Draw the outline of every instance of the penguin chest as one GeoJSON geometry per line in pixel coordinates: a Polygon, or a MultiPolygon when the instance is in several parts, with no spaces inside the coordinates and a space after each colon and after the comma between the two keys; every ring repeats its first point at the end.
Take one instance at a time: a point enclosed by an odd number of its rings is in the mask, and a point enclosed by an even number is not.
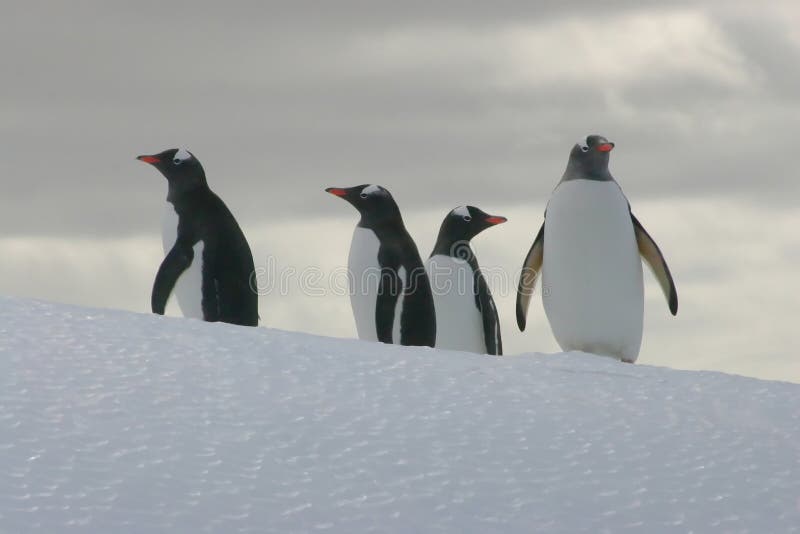
{"type": "Polygon", "coordinates": [[[487,352],[484,334],[482,317],[476,303],[474,271],[467,261],[443,255],[434,255],[425,262],[432,289],[436,316],[436,347],[445,349],[479,353],[483,354],[487,352]]]}
{"type": "Polygon", "coordinates": [[[542,275],[542,295],[545,311],[555,337],[562,349],[593,352],[633,362],[638,355],[642,337],[643,297],[642,269],[627,200],[616,183],[585,180],[570,180],[559,185],[548,204],[545,227],[542,275]]]}
{"type": "Polygon", "coordinates": [[[358,335],[360,339],[374,341],[378,340],[376,324],[376,305],[379,288],[381,268],[378,257],[381,242],[372,230],[356,226],[352,239],[348,261],[348,275],[350,286],[350,298],[358,335]]]}
{"type": "MultiPolygon", "coordinates": [[[[204,243],[200,241],[193,246],[194,255],[191,265],[181,274],[174,287],[172,293],[176,298],[184,317],[203,319],[202,300],[202,287],[204,243]]],[[[162,242],[165,255],[171,250],[177,239],[177,233],[179,218],[173,207],[168,203],[162,219],[162,242]]]]}

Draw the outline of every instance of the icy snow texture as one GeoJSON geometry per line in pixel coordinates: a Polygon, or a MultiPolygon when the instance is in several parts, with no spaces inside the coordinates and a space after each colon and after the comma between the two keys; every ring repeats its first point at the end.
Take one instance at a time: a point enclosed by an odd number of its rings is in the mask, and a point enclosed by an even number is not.
{"type": "Polygon", "coordinates": [[[589,355],[495,357],[331,339],[270,330],[0,298],[0,532],[404,532],[799,532],[800,516],[800,386],[707,372],[686,372],[625,364],[589,355]]]}

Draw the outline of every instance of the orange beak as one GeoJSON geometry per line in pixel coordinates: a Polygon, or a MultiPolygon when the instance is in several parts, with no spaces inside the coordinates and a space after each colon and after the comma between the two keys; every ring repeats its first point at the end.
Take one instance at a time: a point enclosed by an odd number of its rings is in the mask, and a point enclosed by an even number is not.
{"type": "Polygon", "coordinates": [[[605,143],[597,146],[597,150],[601,152],[609,152],[614,148],[614,144],[612,143],[605,143]]]}
{"type": "Polygon", "coordinates": [[[144,155],[140,156],[139,155],[136,159],[143,162],[151,164],[155,164],[160,162],[160,159],[154,156],[144,155]]]}
{"type": "Polygon", "coordinates": [[[327,188],[325,191],[329,193],[339,197],[343,197],[347,195],[347,191],[344,189],[340,188],[336,188],[330,187],[332,188],[327,188]]]}
{"type": "Polygon", "coordinates": [[[500,216],[490,216],[485,219],[485,220],[488,224],[493,225],[501,224],[505,222],[507,222],[507,218],[500,216]]]}

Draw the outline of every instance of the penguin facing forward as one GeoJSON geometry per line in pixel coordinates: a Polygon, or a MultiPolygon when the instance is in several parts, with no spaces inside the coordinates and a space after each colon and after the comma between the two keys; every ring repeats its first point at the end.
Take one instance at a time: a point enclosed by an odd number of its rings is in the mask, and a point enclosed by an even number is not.
{"type": "Polygon", "coordinates": [[[162,238],[166,255],[158,270],[152,290],[151,305],[153,313],[163,315],[169,295],[174,292],[184,316],[248,326],[258,326],[258,307],[257,294],[251,286],[251,278],[254,273],[254,262],[248,242],[234,217],[221,199],[209,188],[203,167],[194,155],[184,149],[169,149],[157,154],[137,156],[138,160],[152,165],[162,173],[168,182],[167,206],[162,227],[162,238]]]}
{"type": "Polygon", "coordinates": [[[348,261],[351,305],[360,339],[397,344],[434,347],[436,338],[436,322],[434,305],[429,281],[416,245],[405,227],[398,207],[389,191],[380,186],[366,184],[348,188],[327,188],[327,192],[348,201],[359,211],[361,217],[354,231],[348,261]]]}
{"type": "Polygon", "coordinates": [[[672,275],[658,246],[633,214],[627,199],[608,169],[609,155],[615,145],[602,136],[591,134],[572,148],[564,175],[553,192],[545,212],[545,219],[524,262],[517,295],[517,320],[520,331],[525,329],[527,311],[537,277],[541,270],[543,306],[554,336],[563,350],[577,350],[610,356],[632,364],[637,359],[642,339],[644,299],[641,259],[647,262],[662,288],[672,315],[677,314],[678,298],[672,275]]]}
{"type": "Polygon", "coordinates": [[[451,211],[442,222],[436,243],[426,265],[434,296],[437,321],[437,332],[436,347],[440,348],[494,355],[502,355],[502,342],[498,314],[490,289],[484,276],[480,270],[476,255],[470,245],[470,240],[485,229],[506,222],[507,218],[490,215],[473,206],[460,206],[451,211]]]}

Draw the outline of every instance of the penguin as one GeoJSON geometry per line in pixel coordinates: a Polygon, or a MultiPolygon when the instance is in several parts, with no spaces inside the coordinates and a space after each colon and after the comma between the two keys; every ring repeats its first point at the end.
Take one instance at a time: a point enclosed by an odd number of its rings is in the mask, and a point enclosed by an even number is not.
{"type": "Polygon", "coordinates": [[[429,281],[416,245],[404,225],[398,206],[389,191],[381,186],[366,184],[348,188],[327,187],[326,192],[348,201],[360,212],[360,219],[354,230],[348,261],[351,304],[359,339],[406,345],[434,347],[436,339],[436,321],[434,304],[429,281]]]}
{"type": "Polygon", "coordinates": [[[590,135],[573,146],[563,177],[554,190],[546,208],[544,221],[525,259],[518,288],[516,304],[517,322],[521,331],[525,329],[528,306],[538,276],[541,271],[543,306],[554,336],[563,351],[576,350],[608,356],[633,364],[639,355],[642,338],[644,301],[642,258],[648,265],[661,286],[672,316],[678,313],[678,296],[670,270],[659,247],[631,211],[630,204],[608,168],[610,153],[616,145],[600,135],[590,135]]]}
{"type": "Polygon", "coordinates": [[[436,347],[482,354],[502,355],[502,340],[497,310],[488,284],[480,269],[476,256],[470,245],[470,240],[485,229],[506,222],[506,217],[490,215],[473,206],[460,206],[449,212],[442,222],[435,246],[426,263],[426,267],[433,291],[437,322],[437,332],[436,347]]]}
{"type": "Polygon", "coordinates": [[[224,203],[208,186],[204,170],[200,162],[190,151],[182,149],[169,149],[157,154],[137,156],[138,160],[152,165],[162,173],[168,182],[167,207],[163,221],[162,238],[166,255],[158,270],[152,289],[151,306],[153,313],[163,315],[170,294],[175,293],[184,316],[247,326],[258,326],[258,296],[251,283],[255,270],[251,250],[245,237],[235,218],[224,203]]]}

